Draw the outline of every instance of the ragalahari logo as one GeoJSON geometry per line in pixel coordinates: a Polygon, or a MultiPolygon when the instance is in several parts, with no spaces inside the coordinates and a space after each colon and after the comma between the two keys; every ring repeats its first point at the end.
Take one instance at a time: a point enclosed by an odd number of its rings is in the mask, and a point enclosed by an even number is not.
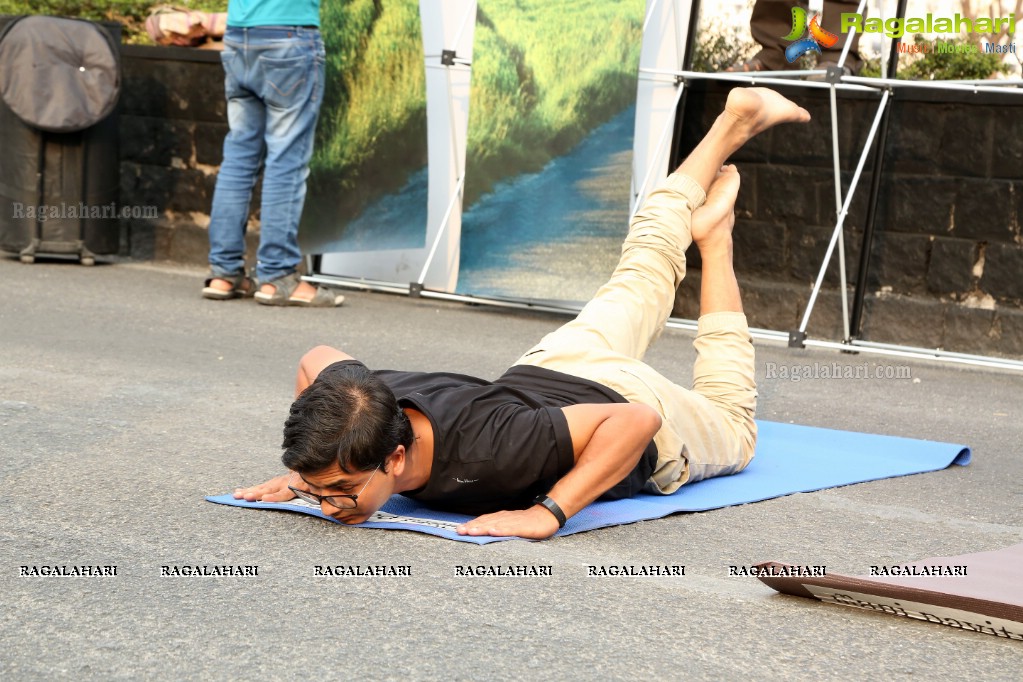
{"type": "Polygon", "coordinates": [[[838,36],[823,29],[819,22],[820,16],[816,14],[807,25],[807,12],[802,8],[795,6],[792,10],[792,31],[782,39],[794,42],[786,48],[785,53],[788,62],[793,63],[802,56],[810,52],[821,53],[821,48],[830,48],[838,42],[838,36]],[[807,30],[809,35],[803,37],[807,30]]]}

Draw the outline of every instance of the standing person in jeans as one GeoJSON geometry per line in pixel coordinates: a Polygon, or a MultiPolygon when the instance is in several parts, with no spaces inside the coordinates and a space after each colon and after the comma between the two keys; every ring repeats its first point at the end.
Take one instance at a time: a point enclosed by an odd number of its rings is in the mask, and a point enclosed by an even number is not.
{"type": "MultiPolygon", "coordinates": [[[[729,72],[751,72],[793,70],[801,68],[799,61],[788,63],[784,51],[791,43],[785,39],[793,30],[793,8],[798,7],[807,10],[808,0],[755,0],[750,20],[750,29],[753,39],[763,48],[750,59],[726,69],[729,72]]],[[[856,13],[859,4],[858,0],[825,0],[821,20],[821,28],[838,36],[838,41],[830,47],[822,47],[817,62],[817,69],[825,69],[830,66],[837,66],[849,34],[841,33],[841,16],[845,13],[856,13]]],[[[854,75],[860,72],[863,62],[858,50],[860,35],[857,31],[842,69],[845,75],[854,75]]]]}
{"type": "Polygon", "coordinates": [[[214,196],[209,227],[211,273],[203,289],[203,297],[218,300],[254,296],[259,303],[282,306],[333,307],[341,304],[343,296],[300,280],[297,270],[301,257],[297,236],[304,201],[315,130],[324,89],[325,53],[319,30],[319,0],[230,0],[222,60],[224,66],[229,128],[214,196]],[[256,282],[245,274],[245,234],[249,205],[261,163],[265,163],[262,192],[260,241],[257,254],[256,282]]]}

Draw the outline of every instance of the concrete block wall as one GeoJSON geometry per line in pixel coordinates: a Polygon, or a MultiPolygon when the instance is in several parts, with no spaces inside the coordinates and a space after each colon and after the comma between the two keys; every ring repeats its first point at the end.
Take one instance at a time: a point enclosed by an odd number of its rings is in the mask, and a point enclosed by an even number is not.
{"type": "MultiPolygon", "coordinates": [[[[130,46],[122,46],[123,88],[120,107],[121,145],[121,205],[156,206],[160,215],[156,221],[133,221],[129,226],[131,255],[140,258],[205,263],[208,246],[206,233],[217,170],[221,161],[223,141],[228,129],[224,93],[224,75],[218,51],[168,47],[130,46]]],[[[250,253],[254,253],[258,227],[257,212],[250,219],[250,253]]],[[[252,205],[258,207],[258,185],[252,205]]]]}
{"type": "MultiPolygon", "coordinates": [[[[894,96],[875,223],[861,339],[970,352],[1023,357],[1023,96],[983,95],[897,89],[894,96]]],[[[787,88],[782,91],[810,111],[815,122],[805,127],[789,126],[773,129],[740,151],[734,159],[743,176],[735,235],[735,263],[754,326],[785,330],[797,328],[836,222],[830,107],[826,91],[787,88]]],[[[879,100],[859,93],[838,97],[840,165],[843,189],[848,189],[879,100]]],[[[676,162],[689,152],[724,105],[730,83],[695,82],[688,87],[676,151],[676,162]]],[[[868,157],[844,225],[847,278],[855,283],[874,159],[868,157]]],[[[840,339],[842,330],[837,248],[808,329],[814,337],[840,339]]],[[[678,297],[676,315],[696,315],[695,296],[683,294],[678,297]]],[[[691,270],[700,268],[696,248],[689,253],[691,270]]]]}

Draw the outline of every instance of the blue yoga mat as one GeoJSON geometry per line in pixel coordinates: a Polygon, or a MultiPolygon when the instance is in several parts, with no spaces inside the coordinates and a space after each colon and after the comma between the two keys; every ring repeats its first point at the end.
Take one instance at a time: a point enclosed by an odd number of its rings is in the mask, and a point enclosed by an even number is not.
{"type": "MultiPolygon", "coordinates": [[[[570,519],[556,535],[566,535],[603,527],[663,517],[678,512],[695,512],[754,502],[800,492],[805,492],[887,478],[939,470],[954,464],[966,466],[971,460],[970,448],[962,445],[759,421],[759,433],[755,458],[745,470],[735,475],[704,480],[684,486],[673,495],[663,496],[642,494],[630,499],[593,503],[570,519]]],[[[432,510],[410,499],[395,495],[371,520],[355,527],[411,530],[456,540],[481,544],[509,539],[505,538],[459,536],[453,527],[473,517],[432,510]]],[[[319,508],[294,500],[287,503],[267,503],[238,501],[229,494],[206,497],[210,502],[248,508],[296,511],[339,523],[320,512],[319,508]]]]}

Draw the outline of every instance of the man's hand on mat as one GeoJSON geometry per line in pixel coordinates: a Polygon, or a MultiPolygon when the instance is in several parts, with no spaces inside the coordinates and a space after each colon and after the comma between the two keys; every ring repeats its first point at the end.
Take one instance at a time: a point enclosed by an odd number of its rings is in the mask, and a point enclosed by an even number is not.
{"type": "Polygon", "coordinates": [[[258,485],[246,488],[237,488],[232,495],[237,499],[244,499],[250,502],[256,501],[269,502],[281,502],[289,500],[295,497],[294,493],[287,486],[292,485],[304,489],[300,478],[290,472],[258,485]]]}
{"type": "Polygon", "coordinates": [[[483,515],[457,527],[457,534],[475,536],[515,536],[530,539],[545,539],[554,535],[559,529],[558,520],[545,508],[537,505],[525,510],[504,511],[483,515]]]}

